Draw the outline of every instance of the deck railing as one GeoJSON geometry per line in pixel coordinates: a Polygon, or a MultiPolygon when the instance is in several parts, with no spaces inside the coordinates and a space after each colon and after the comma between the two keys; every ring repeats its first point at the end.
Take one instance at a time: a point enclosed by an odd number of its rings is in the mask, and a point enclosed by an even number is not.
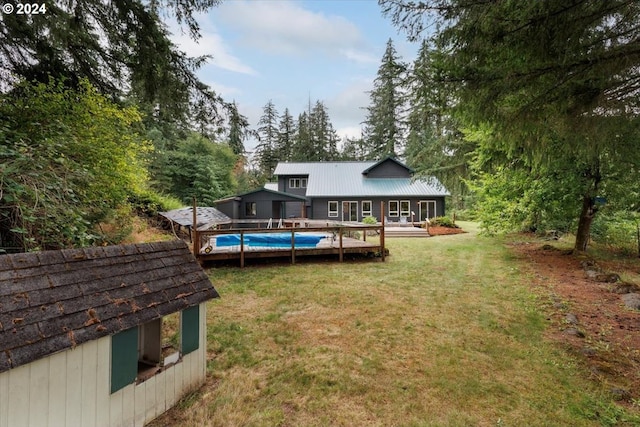
{"type": "MultiPolygon", "coordinates": [[[[297,225],[310,225],[308,226],[294,226],[279,228],[236,228],[201,230],[195,230],[193,242],[194,254],[199,260],[206,260],[208,254],[202,250],[208,246],[212,238],[219,235],[232,234],[239,234],[240,238],[239,253],[241,267],[245,266],[245,234],[291,233],[291,248],[286,248],[285,251],[290,250],[291,263],[296,263],[296,253],[303,250],[307,253],[311,250],[307,247],[296,249],[295,238],[295,233],[306,232],[314,232],[325,233],[332,236],[334,240],[338,242],[338,254],[340,263],[344,258],[345,248],[343,244],[343,238],[353,236],[354,232],[361,231],[362,239],[366,242],[367,235],[372,232],[380,236],[379,248],[382,260],[385,261],[384,236],[384,226],[380,224],[374,225],[365,225],[353,223],[328,224],[324,226],[312,226],[311,224],[319,222],[300,219],[284,220],[284,224],[297,225]]],[[[282,248],[277,252],[282,254],[282,248]]]]}

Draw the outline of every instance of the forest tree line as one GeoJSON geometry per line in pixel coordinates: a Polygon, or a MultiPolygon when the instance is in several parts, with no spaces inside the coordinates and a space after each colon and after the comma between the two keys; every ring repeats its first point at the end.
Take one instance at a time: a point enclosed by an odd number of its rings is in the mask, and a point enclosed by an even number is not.
{"type": "Polygon", "coordinates": [[[108,9],[93,1],[50,5],[48,16],[4,15],[0,28],[0,248],[29,250],[98,244],[118,239],[102,232],[101,224],[125,222],[133,210],[151,213],[186,204],[195,196],[203,206],[236,192],[253,190],[269,179],[277,161],[375,160],[388,156],[399,156],[421,176],[435,176],[452,192],[452,207],[480,220],[487,233],[508,230],[557,230],[577,233],[575,250],[585,250],[591,236],[610,237],[614,230],[640,224],[640,152],[637,148],[640,135],[640,23],[638,2],[586,0],[567,7],[557,2],[481,2],[432,0],[420,2],[379,1],[382,13],[421,48],[411,64],[400,58],[389,39],[371,90],[361,137],[339,140],[326,105],[318,99],[295,117],[287,107],[280,113],[269,100],[258,123],[253,128],[234,103],[223,99],[197,78],[197,71],[207,58],[189,58],[174,46],[158,10],[175,18],[196,39],[200,36],[195,14],[215,8],[219,0],[164,1],[159,3],[115,2],[108,9]],[[251,157],[244,145],[249,138],[259,141],[251,157]]]}

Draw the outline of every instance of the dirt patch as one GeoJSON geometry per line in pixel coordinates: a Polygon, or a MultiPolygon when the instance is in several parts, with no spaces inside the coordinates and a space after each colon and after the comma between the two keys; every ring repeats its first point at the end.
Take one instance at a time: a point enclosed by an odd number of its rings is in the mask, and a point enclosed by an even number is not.
{"type": "Polygon", "coordinates": [[[595,281],[588,273],[586,265],[595,263],[604,271],[627,278],[636,278],[640,267],[640,261],[629,258],[617,261],[602,261],[575,255],[566,250],[538,241],[515,242],[510,245],[518,257],[527,261],[533,270],[533,286],[550,300],[548,316],[553,325],[548,332],[550,338],[575,355],[583,363],[588,375],[603,386],[604,390],[612,394],[616,399],[629,404],[637,403],[640,398],[640,311],[626,307],[621,294],[617,293],[620,284],[595,281]]]}
{"type": "Polygon", "coordinates": [[[466,232],[460,228],[456,228],[437,226],[430,226],[428,230],[430,235],[435,236],[444,235],[448,235],[464,233],[466,232]]]}

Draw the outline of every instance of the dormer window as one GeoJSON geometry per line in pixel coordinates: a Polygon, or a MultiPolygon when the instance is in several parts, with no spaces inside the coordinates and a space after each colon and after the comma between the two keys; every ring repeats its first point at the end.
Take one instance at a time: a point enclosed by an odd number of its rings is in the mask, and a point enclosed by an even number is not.
{"type": "Polygon", "coordinates": [[[289,188],[306,188],[307,186],[307,178],[290,178],[289,181],[289,188]]]}

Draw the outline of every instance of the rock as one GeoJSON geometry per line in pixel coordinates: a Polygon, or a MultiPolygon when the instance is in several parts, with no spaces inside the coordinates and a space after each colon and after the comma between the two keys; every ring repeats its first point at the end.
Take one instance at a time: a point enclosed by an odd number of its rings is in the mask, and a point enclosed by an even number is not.
{"type": "Polygon", "coordinates": [[[626,306],[631,309],[640,310],[640,293],[630,293],[622,295],[622,298],[626,306]]]}
{"type": "Polygon", "coordinates": [[[542,246],[541,249],[546,251],[553,250],[559,250],[553,246],[554,245],[546,244],[542,246]]]}
{"type": "Polygon", "coordinates": [[[597,270],[588,269],[584,271],[587,278],[596,282],[605,283],[614,283],[620,281],[620,276],[615,273],[603,273],[597,270]]]}
{"type": "Polygon", "coordinates": [[[594,280],[597,282],[606,283],[615,283],[619,281],[620,281],[620,277],[618,274],[614,273],[601,273],[596,276],[594,280]]]}
{"type": "Polygon", "coordinates": [[[566,322],[570,324],[576,325],[578,324],[578,320],[576,315],[572,313],[568,313],[565,317],[566,322]]]}
{"type": "Polygon", "coordinates": [[[610,391],[614,399],[615,400],[619,401],[624,400],[628,400],[631,396],[630,392],[628,390],[620,388],[612,388],[610,391]]]}
{"type": "Polygon", "coordinates": [[[576,328],[572,328],[565,329],[564,333],[568,335],[575,336],[579,338],[584,338],[585,336],[585,334],[581,331],[576,328]]]}
{"type": "Polygon", "coordinates": [[[600,275],[600,272],[596,270],[588,269],[586,269],[585,272],[586,277],[590,279],[594,280],[599,273],[600,275]]]}
{"type": "Polygon", "coordinates": [[[580,265],[586,270],[599,270],[599,268],[597,266],[595,261],[591,259],[581,260],[580,265]]]}
{"type": "Polygon", "coordinates": [[[624,282],[622,282],[618,284],[612,289],[613,294],[614,293],[621,294],[636,293],[640,293],[640,286],[637,285],[632,283],[624,282]]]}
{"type": "Polygon", "coordinates": [[[590,347],[584,347],[581,351],[585,356],[590,357],[594,356],[597,354],[596,350],[590,347]]]}

